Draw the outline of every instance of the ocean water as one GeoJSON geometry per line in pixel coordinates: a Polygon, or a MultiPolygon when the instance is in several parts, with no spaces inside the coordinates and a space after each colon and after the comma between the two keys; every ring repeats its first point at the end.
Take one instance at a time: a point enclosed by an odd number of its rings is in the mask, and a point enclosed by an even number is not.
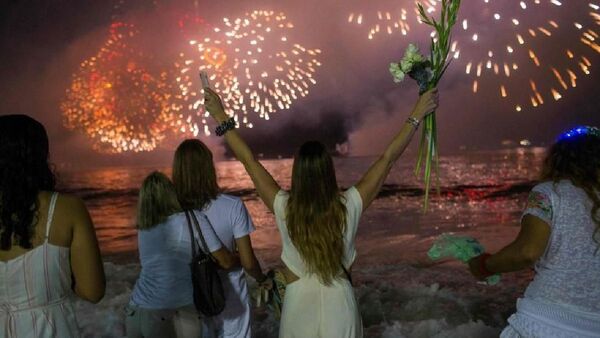
{"type": "MultiPolygon", "coordinates": [[[[440,194],[433,194],[430,211],[422,213],[423,190],[412,172],[414,161],[400,159],[392,171],[380,195],[362,216],[357,237],[358,258],[352,270],[366,337],[490,337],[498,335],[515,306],[516,299],[521,295],[532,276],[531,270],[504,275],[499,285],[488,286],[477,283],[462,264],[448,260],[437,262],[430,262],[425,254],[440,233],[450,232],[477,237],[489,251],[497,250],[511,241],[519,231],[519,219],[528,191],[535,185],[545,151],[539,148],[519,148],[488,152],[466,152],[440,158],[440,194]]],[[[86,337],[118,337],[124,335],[124,319],[122,308],[126,303],[139,271],[137,259],[137,240],[134,225],[138,189],[144,177],[154,169],[169,172],[168,168],[135,167],[59,172],[60,189],[83,197],[91,213],[104,257],[108,283],[106,296],[97,306],[80,301],[76,302],[79,323],[86,337]]],[[[280,243],[273,216],[257,197],[250,179],[237,161],[225,161],[217,164],[220,185],[225,192],[240,196],[248,208],[257,229],[251,237],[259,259],[265,268],[279,267],[280,243]]],[[[335,158],[338,181],[342,187],[349,187],[356,183],[375,158],[335,158]]],[[[254,331],[257,337],[277,337],[278,323],[267,309],[259,308],[254,311],[254,331]]],[[[288,159],[264,161],[264,164],[284,189],[289,187],[292,161],[288,159]]]]}

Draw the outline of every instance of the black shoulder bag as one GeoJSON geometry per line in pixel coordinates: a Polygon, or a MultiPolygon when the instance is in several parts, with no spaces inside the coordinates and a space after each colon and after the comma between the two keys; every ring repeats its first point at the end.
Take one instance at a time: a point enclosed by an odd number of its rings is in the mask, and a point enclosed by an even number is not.
{"type": "Polygon", "coordinates": [[[197,310],[206,316],[214,316],[219,314],[224,310],[225,304],[225,298],[223,286],[218,271],[219,267],[209,250],[201,231],[198,221],[194,212],[186,209],[185,213],[191,238],[192,246],[192,260],[190,264],[191,270],[194,303],[197,310]],[[195,238],[192,224],[192,220],[202,242],[205,251],[199,246],[195,238]]]}

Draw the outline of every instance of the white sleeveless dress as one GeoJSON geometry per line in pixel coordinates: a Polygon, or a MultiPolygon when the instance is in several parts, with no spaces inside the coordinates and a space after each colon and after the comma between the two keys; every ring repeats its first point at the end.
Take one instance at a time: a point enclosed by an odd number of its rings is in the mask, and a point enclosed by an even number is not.
{"type": "MultiPolygon", "coordinates": [[[[276,196],[274,202],[274,211],[282,242],[282,252],[281,259],[290,270],[300,278],[298,280],[287,285],[282,311],[279,334],[279,338],[304,338],[308,337],[321,338],[358,338],[363,336],[361,319],[353,288],[349,281],[345,278],[336,279],[328,286],[321,283],[317,277],[308,273],[304,261],[290,239],[286,222],[286,210],[289,194],[281,190],[276,196]]],[[[343,201],[346,207],[346,227],[344,235],[344,252],[343,263],[345,268],[349,269],[357,256],[354,243],[358,224],[362,210],[362,200],[356,188],[352,187],[343,193],[343,201]]],[[[340,276],[344,274],[340,266],[340,276]]]]}
{"type": "Polygon", "coordinates": [[[5,262],[0,262],[0,337],[13,338],[55,337],[59,338],[79,337],[79,332],[71,299],[72,294],[71,285],[71,271],[69,255],[69,248],[58,246],[48,243],[48,237],[58,194],[54,192],[51,198],[46,227],[45,240],[43,244],[20,256],[5,262]]]}

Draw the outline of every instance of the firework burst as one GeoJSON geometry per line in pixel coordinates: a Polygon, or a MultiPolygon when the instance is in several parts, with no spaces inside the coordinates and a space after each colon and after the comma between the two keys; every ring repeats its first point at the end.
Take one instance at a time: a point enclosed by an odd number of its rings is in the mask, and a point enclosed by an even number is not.
{"type": "Polygon", "coordinates": [[[170,96],[171,90],[167,84],[167,74],[163,72],[153,73],[144,67],[151,58],[130,45],[138,33],[133,24],[115,23],[111,25],[109,37],[96,55],[82,62],[77,72],[73,75],[72,82],[61,105],[66,127],[82,131],[92,139],[94,149],[100,152],[110,153],[149,151],[154,149],[164,137],[171,121],[170,96]]]}
{"type": "Polygon", "coordinates": [[[177,126],[180,132],[197,135],[201,132],[210,135],[206,120],[206,113],[203,107],[203,94],[198,76],[199,71],[206,71],[209,75],[212,87],[218,90],[226,105],[227,113],[235,118],[238,123],[252,129],[251,113],[268,121],[271,114],[279,110],[289,109],[294,100],[307,95],[310,86],[316,83],[313,75],[321,64],[317,59],[320,49],[308,49],[297,43],[290,41],[289,33],[294,27],[284,14],[271,11],[254,11],[236,19],[223,18],[223,25],[213,27],[199,39],[189,40],[190,50],[180,54],[180,59],[175,65],[178,74],[176,80],[179,91],[176,97],[178,101],[179,119],[177,126]]]}
{"type": "MultiPolygon", "coordinates": [[[[477,0],[472,2],[459,14],[462,33],[458,31],[451,49],[455,63],[462,64],[464,72],[470,79],[472,93],[486,93],[487,97],[497,97],[507,102],[517,111],[536,107],[552,101],[560,100],[568,90],[576,87],[578,79],[591,73],[592,55],[600,52],[597,29],[600,24],[599,5],[585,1],[536,0],[511,1],[491,0],[477,0]]],[[[380,33],[392,33],[404,26],[403,36],[411,29],[411,23],[419,22],[418,13],[413,9],[402,8],[399,4],[394,17],[393,10],[363,13],[351,13],[347,22],[369,26],[368,38],[373,39],[380,33]]],[[[421,0],[428,13],[438,11],[439,0],[421,0]]]]}
{"type": "MultiPolygon", "coordinates": [[[[591,74],[591,54],[600,53],[599,45],[594,41],[599,37],[595,30],[600,23],[580,15],[587,12],[593,18],[597,17],[598,6],[583,2],[562,2],[555,0],[535,0],[512,2],[508,3],[496,0],[481,0],[481,6],[486,7],[480,10],[477,18],[462,18],[462,28],[466,35],[459,43],[465,53],[463,60],[465,74],[471,77],[473,93],[486,91],[510,102],[516,111],[523,111],[526,107],[535,108],[548,102],[560,100],[568,90],[577,86],[577,78],[591,74]],[[570,12],[575,15],[563,15],[570,12]]],[[[455,44],[454,49],[456,59],[461,54],[459,48],[455,44]]]]}
{"type": "MultiPolygon", "coordinates": [[[[411,28],[411,24],[409,21],[409,11],[405,8],[400,8],[394,11],[384,11],[380,10],[366,14],[361,12],[351,12],[348,16],[348,23],[360,26],[366,26],[368,30],[368,39],[371,40],[380,34],[384,34],[391,35],[399,33],[403,35],[407,35],[411,28]]],[[[414,23],[418,22],[416,19],[414,23]]]]}

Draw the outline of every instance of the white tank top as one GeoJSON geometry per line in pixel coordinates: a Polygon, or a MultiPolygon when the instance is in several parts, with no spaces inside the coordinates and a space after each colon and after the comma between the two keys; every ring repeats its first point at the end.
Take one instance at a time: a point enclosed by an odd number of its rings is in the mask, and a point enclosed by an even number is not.
{"type": "Polygon", "coordinates": [[[58,193],[52,194],[46,225],[45,240],[43,244],[20,256],[5,262],[0,262],[0,336],[8,338],[37,337],[80,337],[72,304],[69,298],[72,294],[71,285],[71,271],[69,255],[69,248],[53,245],[48,242],[48,237],[52,223],[58,193]]]}

